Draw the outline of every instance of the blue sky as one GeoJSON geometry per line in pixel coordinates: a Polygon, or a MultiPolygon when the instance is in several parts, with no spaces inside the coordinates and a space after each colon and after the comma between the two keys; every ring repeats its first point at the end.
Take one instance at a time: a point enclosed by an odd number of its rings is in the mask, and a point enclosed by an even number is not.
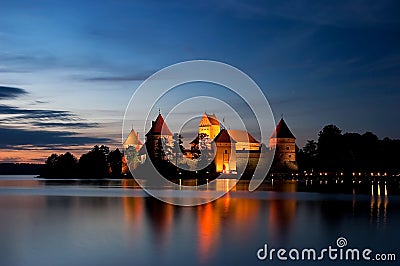
{"type": "MultiPolygon", "coordinates": [[[[400,138],[400,115],[398,104],[400,97],[400,3],[396,1],[144,1],[1,1],[0,32],[0,119],[2,161],[43,159],[51,152],[68,148],[77,153],[96,143],[106,143],[113,148],[118,147],[121,133],[121,124],[125,108],[135,88],[151,74],[169,65],[187,60],[210,59],[233,65],[246,73],[256,81],[267,97],[278,120],[282,114],[298,139],[298,146],[303,146],[306,139],[315,139],[320,129],[327,124],[334,123],[345,131],[360,132],[371,131],[382,137],[400,138]]],[[[192,112],[204,113],[204,107],[194,108],[192,112]]]]}

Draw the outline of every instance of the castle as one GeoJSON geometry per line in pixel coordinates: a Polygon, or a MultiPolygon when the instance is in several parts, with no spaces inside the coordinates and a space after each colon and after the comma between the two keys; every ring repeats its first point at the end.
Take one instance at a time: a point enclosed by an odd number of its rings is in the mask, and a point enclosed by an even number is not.
{"type": "MultiPolygon", "coordinates": [[[[235,173],[239,168],[243,170],[250,164],[257,164],[259,158],[261,153],[262,144],[253,137],[249,132],[241,130],[231,130],[223,129],[215,114],[210,114],[204,113],[199,123],[198,130],[198,136],[190,143],[191,149],[185,151],[185,157],[189,159],[197,159],[195,150],[199,150],[200,142],[206,139],[215,144],[215,155],[214,159],[215,171],[219,173],[235,173]]],[[[160,112],[155,121],[152,121],[152,126],[145,136],[147,137],[144,145],[140,142],[139,135],[132,129],[124,144],[124,149],[134,147],[138,153],[139,162],[143,163],[148,155],[152,159],[167,160],[165,153],[160,153],[162,146],[161,142],[170,147],[173,142],[173,136],[160,112]]],[[[269,140],[269,151],[275,151],[274,160],[272,166],[273,171],[283,172],[298,171],[296,159],[296,146],[295,142],[296,138],[290,130],[283,118],[282,118],[277,125],[269,140]]]]}

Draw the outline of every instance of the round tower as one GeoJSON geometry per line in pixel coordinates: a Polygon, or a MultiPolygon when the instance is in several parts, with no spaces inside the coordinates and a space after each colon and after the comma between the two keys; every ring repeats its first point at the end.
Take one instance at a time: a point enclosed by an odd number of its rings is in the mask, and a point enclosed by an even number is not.
{"type": "Polygon", "coordinates": [[[288,127],[286,123],[282,118],[279,122],[270,138],[269,145],[270,149],[275,149],[274,165],[277,169],[282,170],[289,170],[294,171],[298,170],[296,158],[296,142],[295,144],[296,139],[288,127]]]}

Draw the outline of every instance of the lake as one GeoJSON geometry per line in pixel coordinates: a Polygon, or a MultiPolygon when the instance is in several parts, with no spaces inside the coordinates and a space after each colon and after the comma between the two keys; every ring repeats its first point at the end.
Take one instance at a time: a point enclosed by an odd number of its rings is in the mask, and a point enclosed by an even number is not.
{"type": "MultiPolygon", "coordinates": [[[[97,265],[276,265],[320,265],[364,265],[367,261],[329,259],[326,252],[322,261],[296,260],[296,252],[289,251],[296,248],[301,253],[303,249],[315,249],[318,253],[329,246],[340,250],[337,241],[342,236],[348,243],[341,249],[371,249],[369,265],[398,265],[400,242],[400,195],[381,195],[299,192],[295,183],[283,184],[276,189],[272,188],[251,192],[237,188],[216,201],[196,207],[179,207],[164,203],[149,196],[131,180],[104,180],[88,181],[38,180],[30,176],[0,176],[0,265],[97,265]],[[293,255],[294,259],[280,260],[275,252],[271,259],[260,260],[256,253],[266,245],[269,253],[271,249],[286,249],[285,256],[293,255]],[[392,253],[396,255],[396,261],[374,261],[376,253],[388,259],[392,253]]],[[[163,188],[175,197],[196,195],[205,191],[188,190],[182,191],[172,188],[163,188]]],[[[231,181],[221,180],[222,184],[231,181]]]]}

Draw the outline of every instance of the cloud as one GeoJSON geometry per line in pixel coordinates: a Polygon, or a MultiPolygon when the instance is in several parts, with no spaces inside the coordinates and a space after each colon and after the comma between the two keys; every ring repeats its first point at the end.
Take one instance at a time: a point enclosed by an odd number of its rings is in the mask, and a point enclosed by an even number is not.
{"type": "Polygon", "coordinates": [[[0,148],[7,149],[15,149],[25,150],[27,146],[28,148],[33,145],[36,149],[42,147],[51,149],[53,148],[65,146],[79,146],[93,144],[106,143],[112,141],[107,138],[97,137],[93,137],[81,136],[76,133],[67,131],[52,131],[34,130],[30,130],[11,128],[4,128],[0,127],[0,135],[2,136],[0,139],[0,148]]]}
{"type": "Polygon", "coordinates": [[[24,128],[29,127],[37,127],[46,130],[50,128],[80,129],[91,128],[97,127],[99,125],[97,123],[89,122],[72,113],[68,111],[60,110],[29,109],[23,109],[16,107],[5,105],[0,105],[0,115],[4,115],[0,120],[0,125],[7,126],[15,126],[19,125],[19,127],[24,126],[24,128]]]}
{"type": "Polygon", "coordinates": [[[110,82],[114,82],[133,81],[141,81],[145,80],[155,72],[156,72],[155,70],[154,72],[142,73],[138,74],[126,75],[104,76],[99,76],[82,78],[80,79],[86,81],[110,82]]]}
{"type": "Polygon", "coordinates": [[[0,86],[0,100],[5,99],[10,99],[15,98],[22,95],[27,94],[27,93],[24,89],[12,87],[0,86]]]}
{"type": "MultiPolygon", "coordinates": [[[[12,117],[12,120],[38,119],[41,120],[58,119],[66,121],[76,121],[81,119],[74,114],[68,111],[60,110],[55,110],[33,109],[24,109],[12,106],[6,105],[0,105],[0,114],[7,115],[18,115],[12,117]]],[[[11,120],[6,118],[0,120],[0,122],[11,120]]]]}
{"type": "Polygon", "coordinates": [[[78,128],[92,128],[98,126],[98,124],[97,123],[81,122],[71,122],[67,123],[61,122],[33,122],[32,125],[35,126],[45,128],[59,127],[78,128]]]}

